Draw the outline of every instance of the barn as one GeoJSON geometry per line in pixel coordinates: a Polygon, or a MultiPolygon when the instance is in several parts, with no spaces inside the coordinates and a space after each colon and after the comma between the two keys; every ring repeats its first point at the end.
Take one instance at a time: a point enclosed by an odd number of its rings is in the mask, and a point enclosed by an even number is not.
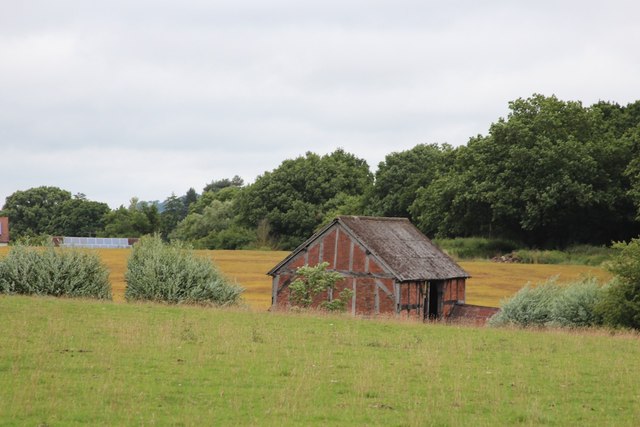
{"type": "Polygon", "coordinates": [[[6,245],[8,244],[10,240],[9,231],[9,218],[7,217],[0,217],[0,245],[6,245]]]}
{"type": "MultiPolygon", "coordinates": [[[[346,286],[354,292],[348,308],[355,315],[391,314],[422,319],[448,318],[455,306],[465,304],[465,282],[469,275],[425,236],[407,218],[391,218],[352,216],[339,216],[302,244],[268,273],[272,278],[272,309],[282,309],[290,306],[288,285],[295,279],[296,268],[306,265],[314,266],[322,262],[329,262],[329,269],[341,273],[344,277],[333,292],[336,296],[346,286]]],[[[327,291],[317,297],[312,306],[333,298],[332,292],[327,291]]]]}

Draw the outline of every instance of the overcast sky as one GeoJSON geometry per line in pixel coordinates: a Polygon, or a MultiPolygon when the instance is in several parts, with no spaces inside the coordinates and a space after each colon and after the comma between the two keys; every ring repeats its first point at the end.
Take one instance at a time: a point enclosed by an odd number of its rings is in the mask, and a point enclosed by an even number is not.
{"type": "Polygon", "coordinates": [[[508,101],[538,93],[590,104],[602,99],[625,105],[640,98],[640,1],[517,1],[339,0],[308,1],[124,0],[97,1],[77,0],[0,0],[0,206],[12,192],[42,185],[56,186],[117,207],[135,196],[143,200],[163,200],[173,192],[180,196],[193,186],[199,193],[207,182],[238,174],[250,183],[256,176],[308,151],[324,154],[340,147],[367,160],[373,171],[389,152],[406,150],[420,143],[466,144],[470,136],[487,133],[490,124],[508,113],[508,101]]]}

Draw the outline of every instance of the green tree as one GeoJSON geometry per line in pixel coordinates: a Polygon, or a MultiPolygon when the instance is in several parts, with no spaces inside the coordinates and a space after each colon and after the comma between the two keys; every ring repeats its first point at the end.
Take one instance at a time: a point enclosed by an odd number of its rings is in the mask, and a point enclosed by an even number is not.
{"type": "Polygon", "coordinates": [[[100,235],[104,237],[137,237],[158,232],[160,225],[160,216],[156,205],[143,202],[139,202],[137,198],[132,198],[128,208],[121,206],[117,209],[106,214],[104,219],[105,223],[104,231],[100,235]]]}
{"type": "Polygon", "coordinates": [[[72,199],[66,200],[57,207],[55,216],[51,222],[50,231],[52,235],[90,237],[97,236],[104,228],[104,219],[106,214],[110,212],[108,205],[104,203],[87,200],[83,194],[76,194],[72,199]]]}
{"type": "Polygon", "coordinates": [[[629,237],[639,229],[630,212],[633,205],[627,193],[628,182],[623,173],[632,156],[632,146],[628,139],[618,138],[620,124],[607,122],[607,117],[617,117],[614,109],[607,109],[602,104],[586,109],[578,102],[563,102],[554,97],[535,95],[528,99],[519,99],[510,103],[511,114],[491,126],[489,135],[472,138],[466,146],[456,150],[456,163],[450,171],[419,191],[410,211],[423,231],[435,231],[441,236],[464,235],[485,235],[519,240],[534,246],[563,246],[573,243],[606,243],[616,237],[629,237]]]}
{"type": "Polygon", "coordinates": [[[308,152],[304,157],[286,160],[277,168],[258,177],[255,183],[245,188],[238,196],[236,212],[242,224],[255,229],[262,219],[266,219],[270,225],[272,235],[277,237],[282,247],[291,249],[308,237],[323,221],[327,212],[336,207],[335,197],[344,200],[344,196],[360,196],[369,190],[373,182],[373,177],[366,162],[338,148],[334,153],[323,156],[308,152]]]}
{"type": "Polygon", "coordinates": [[[185,215],[185,212],[183,200],[172,193],[163,203],[164,208],[160,215],[160,232],[163,239],[167,240],[169,235],[174,231],[180,221],[184,219],[185,215]]]}
{"type": "Polygon", "coordinates": [[[628,243],[622,242],[615,243],[613,247],[617,252],[616,256],[607,266],[609,270],[616,275],[616,280],[605,289],[605,295],[602,301],[597,307],[598,312],[602,315],[606,324],[613,327],[623,327],[640,329],[640,238],[635,238],[628,243]]]}
{"type": "Polygon", "coordinates": [[[41,186],[22,191],[17,191],[7,197],[1,214],[9,217],[11,222],[11,230],[12,238],[16,240],[26,236],[32,236],[44,234],[54,234],[53,223],[59,212],[60,205],[67,201],[71,200],[71,193],[56,187],[41,186]]]}
{"type": "Polygon", "coordinates": [[[420,144],[409,150],[389,154],[379,165],[375,175],[375,184],[372,188],[370,199],[376,214],[384,216],[403,217],[411,217],[409,210],[416,198],[416,194],[419,189],[429,185],[449,168],[452,147],[446,144],[441,146],[437,144],[420,144]]]}
{"type": "MultiPolygon", "coordinates": [[[[325,291],[334,291],[336,283],[344,277],[339,273],[326,270],[330,263],[324,262],[314,266],[305,266],[301,267],[296,270],[296,279],[289,285],[291,302],[295,305],[305,308],[311,306],[318,294],[325,291]]],[[[332,311],[343,308],[348,296],[346,292],[338,302],[325,307],[332,311]]]]}
{"type": "Polygon", "coordinates": [[[205,186],[202,193],[210,192],[214,192],[214,193],[227,188],[240,188],[244,186],[244,180],[236,174],[232,179],[225,178],[220,180],[213,181],[205,186]]]}

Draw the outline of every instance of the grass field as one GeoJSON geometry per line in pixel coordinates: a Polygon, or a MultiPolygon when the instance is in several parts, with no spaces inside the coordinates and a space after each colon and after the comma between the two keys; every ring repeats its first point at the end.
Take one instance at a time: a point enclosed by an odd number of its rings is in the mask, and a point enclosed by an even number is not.
{"type": "Polygon", "coordinates": [[[640,369],[640,342],[637,336],[590,333],[542,332],[433,325],[397,321],[355,320],[351,318],[212,309],[0,295],[0,323],[5,331],[0,336],[0,425],[347,425],[442,426],[547,425],[640,426],[640,369]]]}
{"type": "MultiPolygon", "coordinates": [[[[557,275],[560,282],[567,282],[585,275],[592,275],[607,281],[611,276],[601,268],[577,265],[502,264],[485,261],[473,261],[459,263],[472,277],[467,283],[467,303],[492,306],[499,306],[501,299],[511,296],[528,282],[537,283],[557,275]]],[[[271,278],[265,274],[288,254],[288,252],[268,251],[215,251],[197,251],[203,256],[211,258],[225,274],[246,288],[243,299],[251,307],[261,310],[269,308],[271,301],[271,278]]],[[[110,279],[112,284],[114,301],[119,302],[124,301],[124,291],[125,287],[124,274],[130,249],[106,249],[97,251],[110,271],[110,279]]],[[[7,252],[8,248],[0,248],[0,256],[7,252]]]]}

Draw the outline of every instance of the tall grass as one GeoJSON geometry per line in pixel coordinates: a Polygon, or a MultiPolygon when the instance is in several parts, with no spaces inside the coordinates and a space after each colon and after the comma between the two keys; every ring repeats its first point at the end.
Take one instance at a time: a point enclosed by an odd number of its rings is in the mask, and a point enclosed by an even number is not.
{"type": "Polygon", "coordinates": [[[243,289],[230,281],[218,270],[210,260],[198,256],[189,248],[179,243],[165,244],[159,236],[146,236],[134,245],[128,263],[125,279],[127,283],[125,298],[130,301],[135,300],[161,301],[174,304],[181,303],[223,305],[236,304],[239,299],[243,289]]]}
{"type": "Polygon", "coordinates": [[[111,289],[108,277],[109,273],[107,269],[101,262],[97,254],[70,249],[56,249],[52,247],[38,248],[18,244],[13,246],[8,254],[0,260],[0,292],[10,294],[30,294],[107,299],[111,299],[111,289]]]}
{"type": "Polygon", "coordinates": [[[440,239],[434,239],[434,243],[442,249],[448,254],[454,258],[459,259],[487,259],[510,252],[521,246],[517,243],[506,239],[493,239],[477,237],[468,237],[466,238],[440,239]]]}
{"type": "Polygon", "coordinates": [[[609,247],[605,247],[586,245],[579,245],[569,247],[563,251],[555,250],[544,250],[520,249],[513,252],[515,256],[521,263],[542,264],[567,264],[580,265],[599,266],[610,259],[614,255],[615,251],[609,247]]]}

